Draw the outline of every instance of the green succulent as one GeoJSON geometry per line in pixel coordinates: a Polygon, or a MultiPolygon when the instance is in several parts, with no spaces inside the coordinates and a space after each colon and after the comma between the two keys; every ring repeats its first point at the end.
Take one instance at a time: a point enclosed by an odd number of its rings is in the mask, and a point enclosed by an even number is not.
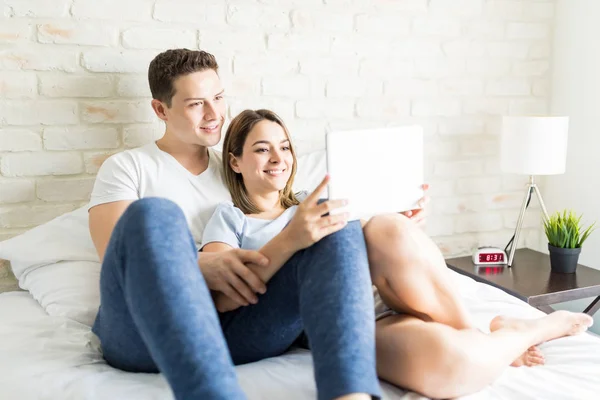
{"type": "Polygon", "coordinates": [[[546,236],[550,245],[561,248],[580,248],[584,242],[595,228],[595,222],[584,230],[581,224],[581,220],[582,216],[576,216],[572,210],[562,212],[558,211],[550,216],[549,219],[544,221],[544,228],[546,236]]]}

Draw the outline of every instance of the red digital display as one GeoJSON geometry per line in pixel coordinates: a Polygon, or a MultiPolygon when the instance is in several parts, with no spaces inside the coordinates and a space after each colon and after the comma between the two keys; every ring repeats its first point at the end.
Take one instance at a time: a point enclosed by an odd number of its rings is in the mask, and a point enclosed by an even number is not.
{"type": "Polygon", "coordinates": [[[482,253],[480,254],[479,255],[479,262],[503,262],[504,260],[504,254],[500,253],[482,253]]]}
{"type": "Polygon", "coordinates": [[[483,266],[485,267],[481,267],[476,271],[479,275],[483,274],[484,275],[496,275],[504,273],[504,268],[501,266],[483,266]]]}

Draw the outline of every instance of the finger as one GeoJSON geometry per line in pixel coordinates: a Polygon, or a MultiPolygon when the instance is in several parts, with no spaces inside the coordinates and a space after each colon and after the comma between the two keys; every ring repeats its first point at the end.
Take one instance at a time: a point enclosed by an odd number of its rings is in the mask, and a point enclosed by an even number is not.
{"type": "Polygon", "coordinates": [[[322,238],[338,231],[344,228],[347,224],[347,222],[343,221],[345,222],[341,222],[331,225],[326,226],[328,227],[323,228],[319,231],[320,237],[321,238],[322,238]]]}
{"type": "Polygon", "coordinates": [[[317,227],[321,229],[325,228],[331,225],[335,225],[343,222],[347,222],[347,221],[349,217],[349,213],[344,213],[336,215],[331,215],[326,217],[322,217],[317,223],[317,227]]]}
{"type": "Polygon", "coordinates": [[[410,218],[411,221],[419,226],[425,223],[426,219],[426,214],[422,212],[418,213],[417,213],[410,218]]]}
{"type": "Polygon", "coordinates": [[[239,293],[246,302],[245,306],[249,303],[255,304],[259,300],[255,294],[252,290],[239,276],[232,272],[228,277],[228,281],[233,288],[239,293]]]}
{"type": "Polygon", "coordinates": [[[326,175],[322,181],[315,189],[305,200],[309,204],[316,204],[321,196],[322,193],[325,189],[329,181],[329,175],[326,175]]]}
{"type": "Polygon", "coordinates": [[[327,200],[320,204],[315,207],[315,212],[318,216],[322,216],[328,213],[333,210],[341,208],[347,205],[348,201],[344,199],[337,199],[335,200],[327,200]]]}
{"type": "Polygon", "coordinates": [[[425,191],[429,190],[430,186],[430,185],[425,183],[421,185],[423,186],[422,187],[423,191],[425,191]]]}
{"type": "Polygon", "coordinates": [[[263,266],[268,266],[269,261],[263,254],[257,251],[241,249],[236,249],[236,253],[242,263],[251,263],[263,266]]]}
{"type": "Polygon", "coordinates": [[[264,294],[266,291],[266,287],[263,281],[259,277],[258,275],[245,265],[240,263],[241,264],[235,264],[233,267],[234,272],[256,293],[264,294]]]}
{"type": "Polygon", "coordinates": [[[419,207],[423,208],[424,206],[430,202],[430,197],[428,196],[424,196],[417,203],[419,207]]]}
{"type": "Polygon", "coordinates": [[[423,209],[414,209],[416,210],[411,210],[409,211],[410,213],[409,217],[412,219],[416,219],[417,218],[423,214],[423,209]]]}
{"type": "Polygon", "coordinates": [[[247,306],[248,302],[230,285],[229,286],[228,284],[223,286],[220,290],[223,294],[229,298],[239,306],[247,306]]]}

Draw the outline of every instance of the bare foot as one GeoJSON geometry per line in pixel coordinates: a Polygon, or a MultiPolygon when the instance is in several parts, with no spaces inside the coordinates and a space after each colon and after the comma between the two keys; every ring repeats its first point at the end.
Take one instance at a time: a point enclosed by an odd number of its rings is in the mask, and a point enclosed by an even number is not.
{"type": "MultiPolygon", "coordinates": [[[[520,356],[511,363],[510,366],[517,367],[526,366],[531,367],[545,364],[545,360],[543,354],[537,346],[532,346],[520,356]]],[[[497,316],[490,325],[490,331],[493,332],[498,329],[502,329],[504,326],[497,316]]]]}
{"type": "Polygon", "coordinates": [[[493,319],[490,324],[490,330],[495,331],[501,329],[509,329],[521,331],[533,335],[534,343],[540,343],[566,336],[576,335],[586,331],[593,323],[592,317],[583,313],[576,313],[560,310],[562,311],[556,311],[544,317],[536,319],[521,319],[498,316],[493,319]]]}
{"type": "Polygon", "coordinates": [[[532,346],[525,352],[519,357],[510,364],[510,366],[517,367],[526,366],[531,367],[545,364],[545,359],[542,352],[537,346],[532,346]]]}

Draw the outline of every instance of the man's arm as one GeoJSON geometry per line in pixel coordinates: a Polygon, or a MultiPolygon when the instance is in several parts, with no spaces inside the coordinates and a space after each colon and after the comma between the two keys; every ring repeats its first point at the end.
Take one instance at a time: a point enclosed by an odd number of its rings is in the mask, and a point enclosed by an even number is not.
{"type": "MultiPolygon", "coordinates": [[[[292,244],[288,235],[288,230],[284,230],[276,236],[258,251],[269,260],[268,265],[263,266],[251,263],[245,265],[259,277],[262,282],[267,283],[273,276],[293,255],[297,251],[292,244]]],[[[215,292],[213,296],[216,308],[220,312],[231,311],[238,308],[240,304],[234,301],[229,297],[220,292],[215,292]]],[[[219,242],[213,242],[203,246],[202,253],[219,252],[227,251],[233,249],[230,245],[219,242]]]]}
{"type": "MultiPolygon", "coordinates": [[[[260,249],[259,252],[269,260],[268,266],[263,266],[252,263],[247,264],[248,268],[256,274],[260,278],[262,282],[268,282],[273,276],[295,253],[298,249],[293,246],[288,236],[288,230],[283,230],[260,249]]],[[[220,242],[213,242],[207,244],[203,247],[202,252],[220,252],[233,249],[230,245],[220,242]]]]}
{"type": "Polygon", "coordinates": [[[89,211],[89,227],[92,239],[97,251],[101,263],[102,261],[113,230],[117,222],[127,208],[133,201],[125,200],[101,204],[93,207],[89,211]]]}

